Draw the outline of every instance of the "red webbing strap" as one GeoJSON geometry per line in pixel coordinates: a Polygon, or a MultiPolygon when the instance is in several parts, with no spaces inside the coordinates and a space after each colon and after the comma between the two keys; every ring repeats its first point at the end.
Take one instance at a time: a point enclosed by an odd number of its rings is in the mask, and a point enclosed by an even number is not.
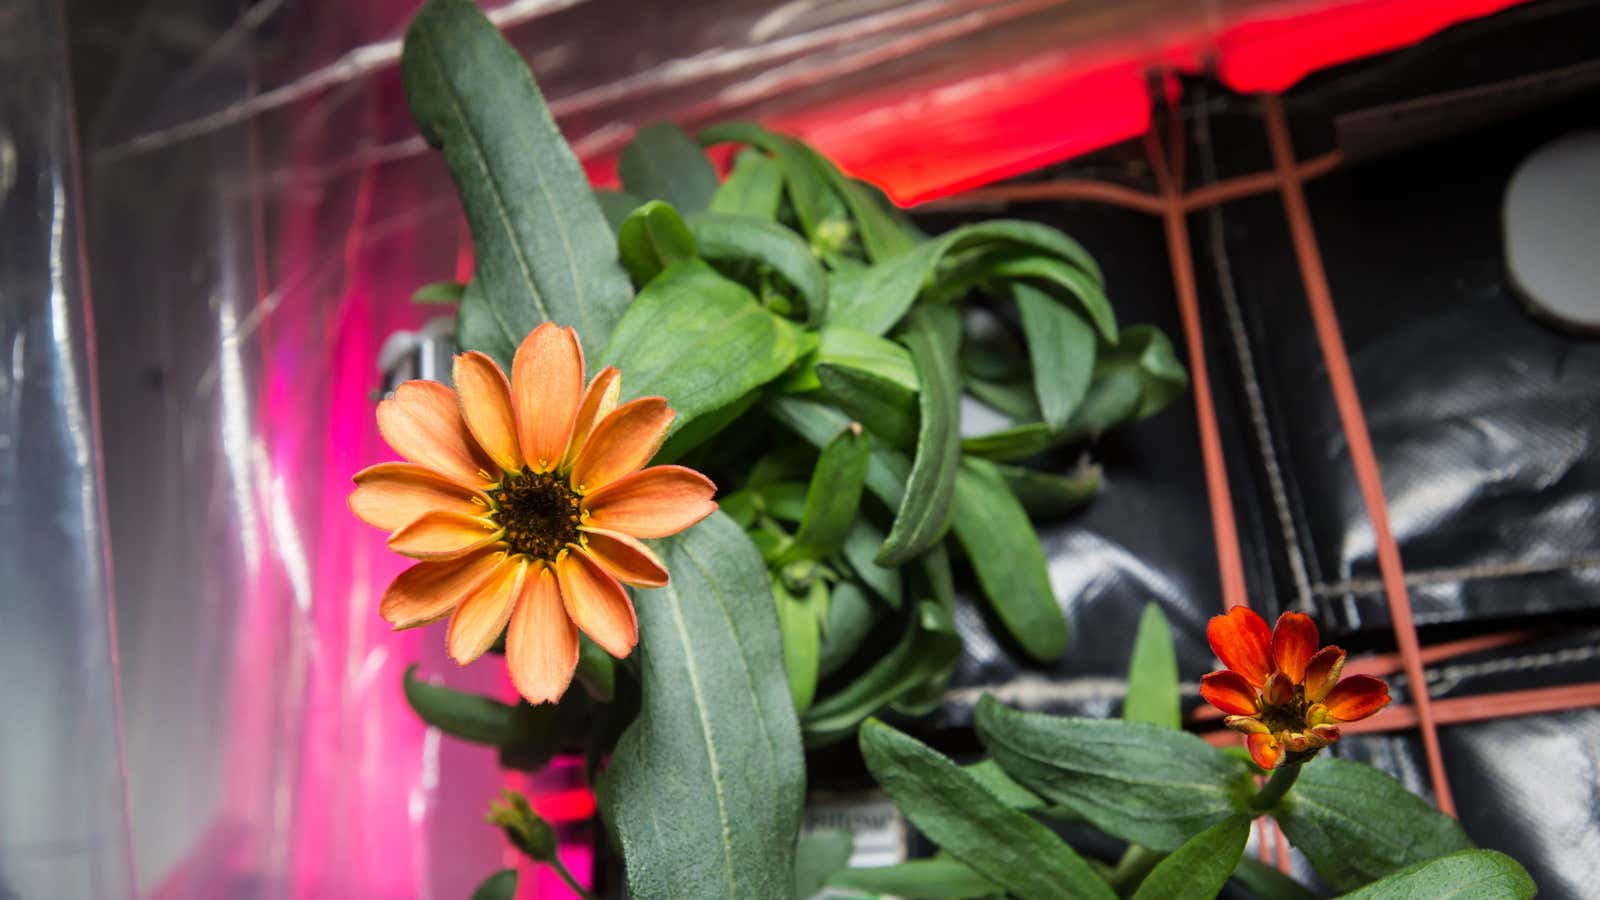
{"type": "Polygon", "coordinates": [[[1200,436],[1202,459],[1213,528],[1224,608],[1248,605],[1242,559],[1219,429],[1208,376],[1199,312],[1199,306],[1187,225],[1184,197],[1170,170],[1156,133],[1153,128],[1146,136],[1146,148],[1157,178],[1163,206],[1162,215],[1175,291],[1184,332],[1200,436]]]}
{"type": "Polygon", "coordinates": [[[1387,598],[1396,642],[1407,677],[1437,805],[1441,810],[1454,816],[1454,806],[1444,766],[1398,546],[1392,533],[1377,460],[1359,400],[1297,168],[1281,103],[1276,96],[1265,96],[1262,102],[1273,158],[1280,176],[1284,207],[1307,298],[1356,478],[1374,533],[1381,578],[1387,598]]]}

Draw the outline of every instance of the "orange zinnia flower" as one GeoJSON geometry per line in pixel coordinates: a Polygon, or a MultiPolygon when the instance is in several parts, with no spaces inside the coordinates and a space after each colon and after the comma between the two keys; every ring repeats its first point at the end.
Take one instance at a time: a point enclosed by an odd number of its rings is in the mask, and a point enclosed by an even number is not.
{"type": "Polygon", "coordinates": [[[1340,679],[1346,653],[1335,645],[1318,649],[1319,633],[1308,615],[1285,612],[1271,631],[1263,619],[1247,607],[1235,607],[1225,615],[1212,617],[1206,631],[1210,645],[1227,669],[1203,676],[1199,690],[1204,699],[1227,715],[1226,725],[1247,735],[1249,754],[1262,768],[1273,769],[1291,753],[1305,759],[1341,736],[1338,724],[1367,718],[1389,703],[1388,687],[1382,680],[1362,674],[1340,679]]]}
{"type": "Polygon", "coordinates": [[[545,323],[528,335],[516,352],[509,381],[493,359],[474,351],[454,358],[454,390],[431,381],[407,381],[377,407],[378,428],[389,445],[409,462],[383,463],[358,472],[348,505],[361,520],[391,533],[387,544],[398,553],[421,560],[396,578],[383,595],[379,613],[398,630],[424,624],[453,613],[447,631],[447,651],[462,665],[481,657],[505,631],[508,669],[520,694],[533,704],[559,699],[571,683],[579,655],[579,629],[613,656],[626,657],[637,643],[637,616],[623,584],[659,588],[669,580],[661,561],[638,539],[664,537],[682,531],[716,510],[714,485],[704,475],[679,465],[642,468],[660,447],[675,414],[661,397],[646,397],[619,405],[620,373],[609,366],[584,387],[585,363],[575,331],[545,323]]]}

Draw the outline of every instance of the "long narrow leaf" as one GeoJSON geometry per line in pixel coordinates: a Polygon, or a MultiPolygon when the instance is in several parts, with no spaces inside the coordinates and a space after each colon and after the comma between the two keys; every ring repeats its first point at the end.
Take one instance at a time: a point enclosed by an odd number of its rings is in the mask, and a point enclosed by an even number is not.
{"type": "Polygon", "coordinates": [[[911,315],[904,339],[912,355],[921,386],[919,397],[920,418],[916,455],[896,517],[876,560],[883,565],[902,564],[926,551],[943,536],[947,525],[960,461],[958,347],[959,324],[953,311],[945,308],[924,308],[911,315]]]}
{"type": "Polygon", "coordinates": [[[1141,617],[1130,662],[1123,716],[1124,720],[1145,722],[1175,729],[1182,727],[1177,663],[1169,624],[1158,603],[1147,604],[1141,617]]]}
{"type": "Polygon", "coordinates": [[[684,214],[698,213],[707,209],[719,186],[715,171],[696,141],[674,124],[658,122],[642,128],[623,149],[619,157],[618,173],[627,192],[643,200],[660,200],[669,203],[684,214]]]}
{"type": "Polygon", "coordinates": [[[1114,899],[1115,895],[1074,850],[1042,824],[1002,803],[948,759],[919,742],[876,720],[863,725],[860,738],[862,752],[868,768],[918,830],[956,859],[1022,900],[1114,899]]]}
{"type": "Polygon", "coordinates": [[[673,580],[664,588],[638,592],[639,655],[644,695],[639,714],[617,744],[605,781],[605,806],[620,838],[631,892],[637,897],[693,897],[708,900],[769,900],[794,896],[793,868],[805,779],[799,734],[783,666],[780,638],[765,567],[744,531],[723,515],[715,514],[695,527],[658,545],[673,580]]]}
{"type": "Polygon", "coordinates": [[[574,154],[563,139],[523,59],[471,0],[432,0],[414,17],[402,48],[401,73],[415,122],[428,143],[442,151],[462,200],[476,251],[474,283],[478,288],[462,297],[462,346],[487,352],[507,365],[521,339],[543,320],[577,327],[587,353],[597,355],[632,296],[618,260],[613,237],[574,154]]]}
{"type": "Polygon", "coordinates": [[[1208,828],[1189,840],[1155,866],[1140,884],[1132,900],[1211,900],[1217,895],[1239,862],[1249,836],[1252,819],[1245,815],[1236,815],[1208,828]]]}
{"type": "Polygon", "coordinates": [[[1069,637],[1067,622],[1057,603],[1038,536],[1021,504],[992,464],[977,458],[962,459],[955,487],[953,529],[974,569],[985,596],[1010,635],[1034,658],[1043,662],[1057,659],[1066,649],[1069,637]]]}

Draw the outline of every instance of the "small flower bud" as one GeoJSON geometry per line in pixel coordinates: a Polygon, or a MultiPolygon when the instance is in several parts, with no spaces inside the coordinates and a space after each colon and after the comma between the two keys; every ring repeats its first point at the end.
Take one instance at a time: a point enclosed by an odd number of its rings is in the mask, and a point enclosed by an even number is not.
{"type": "Polygon", "coordinates": [[[515,790],[503,789],[501,799],[491,802],[487,822],[503,829],[511,843],[535,861],[547,862],[555,858],[556,842],[553,830],[548,823],[535,813],[526,797],[515,790]]]}

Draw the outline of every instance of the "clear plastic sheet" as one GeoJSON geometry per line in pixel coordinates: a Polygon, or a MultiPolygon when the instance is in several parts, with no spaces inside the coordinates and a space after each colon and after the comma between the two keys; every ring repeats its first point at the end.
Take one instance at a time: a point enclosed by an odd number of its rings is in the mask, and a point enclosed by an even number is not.
{"type": "Polygon", "coordinates": [[[0,465],[0,685],[0,892],[0,897],[122,897],[133,889],[119,734],[110,585],[108,581],[89,298],[81,269],[81,223],[63,29],[54,0],[24,0],[0,7],[0,236],[0,465]]]}

